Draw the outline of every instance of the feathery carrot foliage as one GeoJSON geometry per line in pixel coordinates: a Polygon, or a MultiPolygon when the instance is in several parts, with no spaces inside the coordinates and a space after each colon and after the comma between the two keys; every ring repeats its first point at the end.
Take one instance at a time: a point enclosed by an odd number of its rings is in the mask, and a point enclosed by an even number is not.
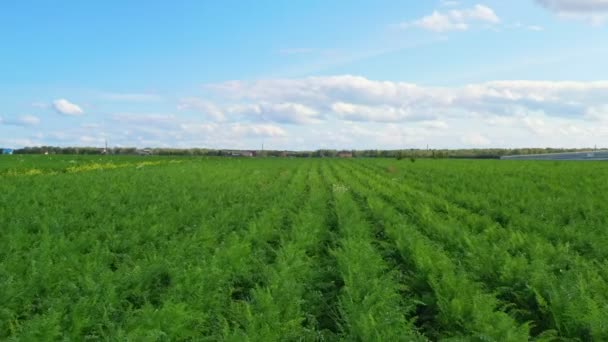
{"type": "Polygon", "coordinates": [[[11,156],[0,157],[0,340],[303,341],[526,341],[608,341],[608,183],[608,167],[603,163],[508,161],[421,160],[415,163],[385,159],[323,159],[78,156],[11,156]]]}

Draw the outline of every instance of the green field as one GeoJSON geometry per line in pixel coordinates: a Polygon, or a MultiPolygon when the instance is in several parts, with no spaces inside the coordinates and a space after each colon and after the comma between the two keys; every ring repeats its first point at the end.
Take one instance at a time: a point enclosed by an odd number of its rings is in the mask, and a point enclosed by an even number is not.
{"type": "Polygon", "coordinates": [[[220,340],[245,341],[341,340],[354,341],[417,341],[432,340],[473,341],[608,341],[608,164],[596,162],[562,162],[362,159],[214,158],[33,156],[1,156],[0,161],[0,340],[179,341],[220,340]]]}

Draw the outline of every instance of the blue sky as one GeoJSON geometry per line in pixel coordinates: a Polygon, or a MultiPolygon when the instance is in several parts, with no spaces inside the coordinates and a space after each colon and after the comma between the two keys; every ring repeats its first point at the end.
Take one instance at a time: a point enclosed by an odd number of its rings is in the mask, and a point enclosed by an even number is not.
{"type": "Polygon", "coordinates": [[[350,148],[473,147],[579,147],[608,145],[608,0],[368,1],[127,1],[23,1],[2,2],[0,13],[0,146],[17,147],[37,145],[102,146],[107,139],[111,146],[158,146],[226,148],[259,148],[263,142],[267,148],[284,149],[350,148]]]}

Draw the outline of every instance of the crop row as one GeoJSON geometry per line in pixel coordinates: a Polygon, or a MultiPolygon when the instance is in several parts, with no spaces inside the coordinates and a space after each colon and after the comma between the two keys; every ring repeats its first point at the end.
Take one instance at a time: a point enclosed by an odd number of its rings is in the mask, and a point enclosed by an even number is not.
{"type": "Polygon", "coordinates": [[[359,179],[401,211],[407,219],[425,234],[442,245],[452,258],[462,261],[467,271],[487,288],[497,293],[499,298],[507,304],[511,313],[521,321],[532,323],[533,333],[539,336],[547,336],[554,334],[565,337],[587,336],[587,338],[602,339],[607,336],[606,317],[608,307],[606,282],[604,278],[607,273],[604,265],[580,256],[563,245],[554,246],[551,242],[534,232],[504,228],[490,219],[454,206],[444,200],[409,188],[377,173],[355,165],[359,179]]]}
{"type": "Polygon", "coordinates": [[[578,164],[501,163],[496,161],[399,161],[391,160],[182,158],[178,162],[157,158],[22,158],[16,165],[0,164],[0,339],[37,340],[231,340],[235,341],[314,340],[406,341],[441,340],[518,341],[530,340],[608,340],[608,278],[606,216],[597,210],[608,210],[603,185],[593,189],[592,177],[604,175],[601,165],[589,164],[589,171],[578,164]],[[25,175],[33,169],[42,170],[35,175],[25,175]]]}
{"type": "Polygon", "coordinates": [[[141,169],[136,172],[124,169],[71,175],[42,175],[35,178],[23,178],[2,184],[6,198],[13,198],[12,206],[1,206],[3,228],[0,233],[0,299],[2,303],[0,336],[18,335],[26,339],[59,336],[99,338],[108,337],[150,338],[161,332],[183,337],[214,333],[225,323],[213,308],[223,308],[226,303],[214,291],[235,290],[237,280],[230,274],[241,274],[241,268],[254,267],[239,257],[244,253],[242,231],[275,219],[278,212],[269,203],[281,203],[280,196],[294,177],[292,170],[259,165],[245,173],[240,169],[184,167],[180,165],[167,165],[162,168],[141,169]],[[36,193],[21,194],[23,188],[38,189],[36,193]]]}

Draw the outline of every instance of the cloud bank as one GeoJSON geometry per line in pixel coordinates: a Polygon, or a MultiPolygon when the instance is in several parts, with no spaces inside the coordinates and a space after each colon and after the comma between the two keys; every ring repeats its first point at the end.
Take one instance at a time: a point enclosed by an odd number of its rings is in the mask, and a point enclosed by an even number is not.
{"type": "Polygon", "coordinates": [[[346,75],[342,76],[314,77],[298,79],[273,79],[248,82],[234,81],[206,85],[210,98],[218,99],[213,107],[225,114],[224,119],[260,121],[280,123],[307,124],[331,119],[348,121],[405,123],[435,119],[440,116],[455,117],[472,114],[511,116],[523,112],[542,112],[548,116],[582,118],[591,109],[608,101],[608,81],[589,82],[517,81],[499,81],[454,87],[430,87],[405,82],[377,81],[357,76],[346,75]]]}
{"type": "Polygon", "coordinates": [[[200,114],[201,122],[183,122],[175,127],[173,136],[188,139],[204,136],[212,140],[228,142],[245,142],[250,138],[268,138],[288,148],[300,147],[305,148],[384,148],[423,147],[428,143],[446,147],[533,146],[589,146],[607,140],[608,124],[608,81],[587,82],[514,80],[471,84],[455,87],[434,87],[405,82],[373,80],[352,75],[288,79],[269,79],[253,81],[234,81],[206,84],[201,98],[189,98],[187,103],[204,103],[204,106],[179,106],[181,114],[191,112],[200,114]]]}
{"type": "MultiPolygon", "coordinates": [[[[89,116],[87,122],[75,127],[66,121],[63,129],[59,119],[55,128],[31,136],[28,141],[37,141],[54,145],[102,145],[107,138],[112,146],[145,146],[232,148],[260,148],[263,142],[268,149],[367,148],[424,148],[428,144],[435,148],[548,146],[553,147],[581,147],[608,144],[608,81],[591,82],[510,80],[479,83],[449,87],[428,86],[407,82],[375,80],[353,75],[340,75],[286,79],[282,78],[247,81],[233,81],[205,84],[198,95],[176,100],[173,112],[121,112],[89,116]]],[[[34,125],[38,122],[34,117],[24,117],[19,119],[20,125],[34,125]]],[[[3,124],[15,124],[18,119],[5,119],[3,124]]]]}

